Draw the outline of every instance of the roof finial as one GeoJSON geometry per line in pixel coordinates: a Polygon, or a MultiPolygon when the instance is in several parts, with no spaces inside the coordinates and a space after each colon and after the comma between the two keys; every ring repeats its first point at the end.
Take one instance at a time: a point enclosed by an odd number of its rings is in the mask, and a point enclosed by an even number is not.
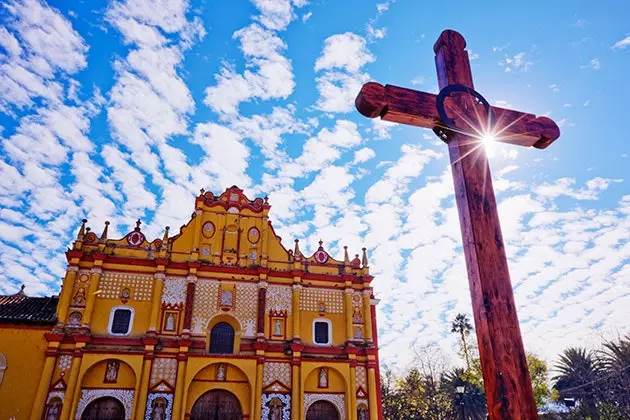
{"type": "Polygon", "coordinates": [[[134,230],[136,231],[140,231],[141,230],[140,226],[142,223],[140,219],[139,218],[136,222],[136,226],[134,230]]]}
{"type": "Polygon", "coordinates": [[[293,253],[295,257],[297,257],[302,254],[301,253],[299,247],[299,239],[295,239],[294,242],[295,242],[294,251],[293,253]]]}
{"type": "Polygon", "coordinates": [[[77,236],[77,240],[82,240],[85,234],[85,230],[87,221],[87,219],[82,219],[82,223],[79,231],[77,236]]]}
{"type": "Polygon", "coordinates": [[[368,267],[368,263],[367,252],[365,247],[362,248],[363,253],[362,258],[362,264],[363,268],[367,268],[368,267]]]}
{"type": "Polygon", "coordinates": [[[344,247],[344,265],[348,265],[350,262],[349,256],[347,248],[349,247],[345,246],[344,247]]]}
{"type": "Polygon", "coordinates": [[[319,246],[318,250],[323,250],[323,242],[320,238],[319,242],[319,246]]]}
{"type": "Polygon", "coordinates": [[[205,191],[205,189],[203,188],[200,189],[200,194],[203,195],[204,195],[205,191]]]}
{"type": "Polygon", "coordinates": [[[106,240],[107,238],[108,231],[108,227],[110,223],[109,221],[105,221],[105,225],[104,229],[100,238],[102,240],[106,240]]]}
{"type": "Polygon", "coordinates": [[[166,248],[168,240],[168,235],[170,228],[171,227],[167,226],[166,225],[165,230],[162,240],[162,247],[166,248]]]}

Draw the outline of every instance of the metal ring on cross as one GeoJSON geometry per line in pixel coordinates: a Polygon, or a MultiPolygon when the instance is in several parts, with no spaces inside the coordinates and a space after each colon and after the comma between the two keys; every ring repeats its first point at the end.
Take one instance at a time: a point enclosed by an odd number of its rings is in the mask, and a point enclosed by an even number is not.
{"type": "MultiPolygon", "coordinates": [[[[454,92],[462,92],[467,93],[474,97],[478,102],[483,105],[489,117],[491,125],[494,125],[495,121],[491,106],[483,96],[472,88],[459,84],[455,84],[447,86],[440,91],[436,99],[436,105],[438,113],[443,124],[448,128],[455,131],[457,128],[453,119],[449,118],[444,107],[444,100],[454,92]]],[[[447,133],[439,127],[434,127],[434,132],[447,143],[447,133]]]]}

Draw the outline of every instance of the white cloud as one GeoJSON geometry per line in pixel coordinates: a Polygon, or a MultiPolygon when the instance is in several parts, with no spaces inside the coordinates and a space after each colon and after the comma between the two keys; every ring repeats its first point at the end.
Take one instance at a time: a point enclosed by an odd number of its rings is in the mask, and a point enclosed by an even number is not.
{"type": "Polygon", "coordinates": [[[599,58],[594,58],[590,60],[589,64],[583,65],[579,67],[583,69],[587,68],[590,68],[595,70],[599,70],[601,68],[601,64],[599,58]]]}
{"type": "Polygon", "coordinates": [[[256,24],[252,24],[236,32],[233,38],[240,41],[241,48],[246,57],[248,69],[242,74],[237,73],[234,68],[225,65],[220,74],[215,76],[217,81],[216,85],[207,88],[204,102],[218,113],[233,114],[237,112],[239,104],[254,98],[268,99],[277,98],[287,98],[293,91],[295,84],[293,77],[291,62],[281,54],[286,49],[286,45],[280,37],[256,24]]]}
{"type": "Polygon", "coordinates": [[[315,107],[325,112],[350,112],[354,106],[354,100],[362,85],[369,80],[369,75],[360,71],[365,64],[372,62],[376,59],[367,49],[365,39],[353,33],[347,32],[343,34],[332,35],[325,40],[322,53],[315,62],[315,71],[325,71],[316,78],[317,86],[320,96],[315,107]]]}
{"type": "Polygon", "coordinates": [[[341,69],[353,73],[358,72],[364,65],[374,61],[375,57],[367,50],[365,39],[356,34],[347,31],[346,33],[333,35],[329,37],[325,40],[322,55],[316,60],[315,67],[315,71],[335,69],[341,69]]]}
{"type": "Polygon", "coordinates": [[[371,149],[367,147],[362,148],[362,149],[355,151],[354,156],[353,163],[355,164],[365,162],[375,157],[376,153],[371,149]]]}
{"type": "Polygon", "coordinates": [[[612,48],[616,50],[617,49],[624,49],[629,46],[630,46],[630,35],[629,35],[624,38],[618,41],[614,44],[612,48]]]}
{"type": "MultiPolygon", "coordinates": [[[[520,70],[526,72],[532,67],[534,63],[528,60],[526,52],[521,52],[513,56],[507,56],[497,64],[505,68],[505,72],[510,72],[514,70],[520,70]]],[[[496,51],[501,51],[497,49],[496,51]]]]}

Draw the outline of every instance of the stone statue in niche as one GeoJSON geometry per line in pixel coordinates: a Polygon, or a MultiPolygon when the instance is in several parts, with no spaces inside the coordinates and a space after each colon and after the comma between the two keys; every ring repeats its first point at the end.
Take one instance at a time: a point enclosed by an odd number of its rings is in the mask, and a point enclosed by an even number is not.
{"type": "Polygon", "coordinates": [[[368,420],[368,412],[366,408],[364,407],[360,407],[358,411],[358,420],[368,420]]]}
{"type": "Polygon", "coordinates": [[[105,374],[104,383],[116,383],[117,381],[118,372],[120,364],[120,362],[116,360],[108,360],[107,363],[105,374]]]}
{"type": "Polygon", "coordinates": [[[166,420],[166,402],[164,398],[158,398],[153,401],[152,408],[150,420],[166,420]]]}
{"type": "Polygon", "coordinates": [[[282,403],[278,398],[274,398],[269,404],[270,409],[268,419],[271,420],[282,420],[282,411],[283,407],[282,403]]]}
{"type": "Polygon", "coordinates": [[[282,336],[282,320],[278,319],[275,319],[274,322],[274,326],[273,335],[276,336],[282,336]]]}
{"type": "Polygon", "coordinates": [[[361,323],[363,322],[361,313],[359,308],[355,308],[354,310],[353,317],[353,323],[361,323]]]}
{"type": "Polygon", "coordinates": [[[130,298],[130,290],[129,288],[124,288],[121,292],[121,294],[120,298],[123,303],[126,303],[130,298]]]}
{"type": "Polygon", "coordinates": [[[168,312],[166,317],[165,326],[165,331],[175,331],[175,317],[174,313],[170,312],[168,312]]]}
{"type": "Polygon", "coordinates": [[[318,309],[320,313],[325,313],[326,309],[326,307],[325,302],[321,301],[318,305],[318,309]]]}
{"type": "Polygon", "coordinates": [[[226,306],[231,307],[232,305],[233,298],[233,294],[231,290],[223,290],[221,291],[220,300],[220,305],[222,306],[226,306]]]}
{"type": "Polygon", "coordinates": [[[73,299],[73,306],[83,306],[85,305],[86,297],[86,293],[84,288],[80,287],[77,292],[73,299]]]}
{"type": "Polygon", "coordinates": [[[318,378],[318,386],[321,388],[327,388],[328,386],[328,373],[326,368],[320,368],[318,378]]]}
{"type": "Polygon", "coordinates": [[[61,401],[59,399],[55,398],[49,405],[46,413],[45,420],[58,420],[60,412],[61,401]]]}
{"type": "Polygon", "coordinates": [[[354,328],[354,337],[358,339],[364,338],[362,336],[362,331],[361,327],[358,327],[358,326],[354,328]]]}
{"type": "Polygon", "coordinates": [[[216,379],[218,381],[224,381],[226,378],[226,368],[225,364],[219,364],[217,367],[215,380],[216,379]]]}
{"type": "Polygon", "coordinates": [[[81,312],[72,312],[69,317],[68,320],[69,325],[72,326],[79,326],[81,322],[82,318],[82,316],[81,312]]]}

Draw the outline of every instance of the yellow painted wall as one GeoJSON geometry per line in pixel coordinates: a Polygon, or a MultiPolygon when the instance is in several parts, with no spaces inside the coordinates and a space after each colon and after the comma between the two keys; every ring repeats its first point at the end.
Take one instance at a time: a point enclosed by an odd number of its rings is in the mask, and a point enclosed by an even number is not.
{"type": "Polygon", "coordinates": [[[346,390],[346,381],[343,375],[348,375],[346,363],[342,365],[338,364],[332,365],[326,364],[315,364],[303,363],[303,368],[305,372],[311,371],[306,376],[304,383],[304,392],[311,393],[344,393],[346,390]],[[318,378],[319,371],[322,366],[328,369],[328,388],[319,388],[318,378]]]}
{"type": "Polygon", "coordinates": [[[82,386],[85,388],[134,388],[136,384],[135,374],[129,365],[121,361],[120,364],[116,383],[106,383],[104,382],[107,360],[113,360],[111,359],[105,359],[102,361],[92,366],[84,375],[82,386]]]}
{"type": "Polygon", "coordinates": [[[45,351],[48,346],[43,334],[50,329],[31,329],[21,326],[0,326],[0,352],[6,356],[7,366],[2,383],[0,383],[0,419],[13,419],[17,420],[28,419],[38,386],[45,358],[45,351]]]}
{"type": "Polygon", "coordinates": [[[143,301],[135,301],[131,300],[124,304],[118,299],[107,299],[97,298],[95,301],[95,306],[91,324],[91,330],[94,335],[107,335],[107,331],[111,310],[114,306],[131,306],[134,310],[132,330],[129,336],[144,336],[149,327],[152,302],[143,301]]]}
{"type": "Polygon", "coordinates": [[[301,338],[304,343],[314,344],[313,329],[313,323],[315,319],[327,319],[331,321],[332,331],[332,346],[344,345],[346,340],[345,319],[345,314],[326,314],[321,317],[319,313],[313,312],[308,312],[302,311],[300,314],[300,320],[301,338]]]}

